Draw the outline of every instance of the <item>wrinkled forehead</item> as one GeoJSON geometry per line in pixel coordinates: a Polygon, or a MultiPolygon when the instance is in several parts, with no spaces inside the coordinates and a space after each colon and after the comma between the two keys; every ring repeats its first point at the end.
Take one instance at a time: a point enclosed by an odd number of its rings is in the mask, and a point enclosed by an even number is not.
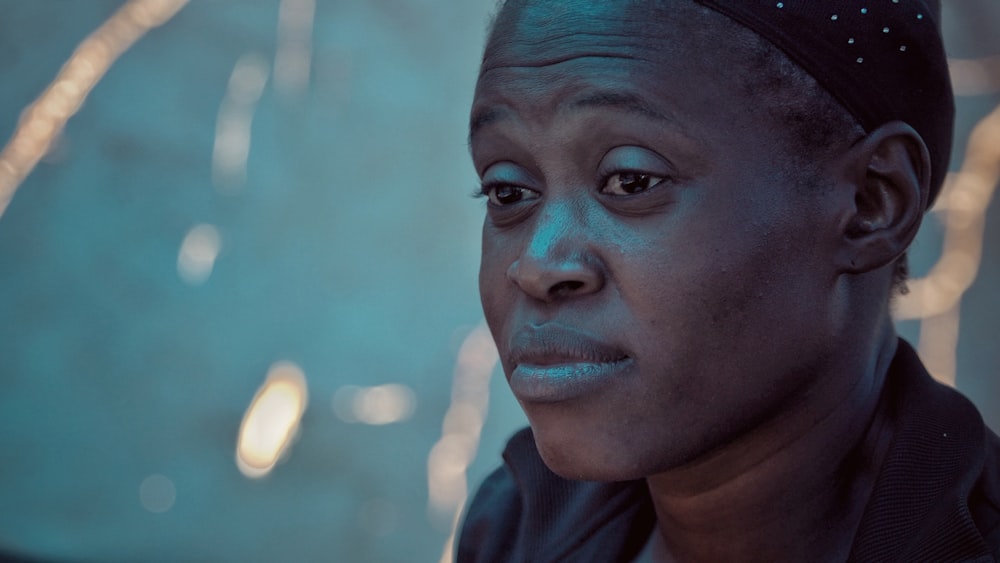
{"type": "Polygon", "coordinates": [[[664,56],[696,51],[702,60],[715,53],[705,50],[709,38],[725,20],[720,16],[687,0],[675,2],[640,0],[604,0],[597,2],[586,0],[508,0],[497,15],[484,54],[481,73],[500,67],[521,66],[548,66],[568,59],[589,56],[604,56],[654,60],[664,56]]]}
{"type": "Polygon", "coordinates": [[[608,0],[601,2],[565,0],[510,0],[498,14],[488,41],[477,84],[470,119],[469,143],[474,147],[479,131],[514,114],[538,127],[552,127],[560,117],[574,110],[604,108],[644,118],[651,123],[668,124],[679,134],[692,135],[692,130],[704,125],[706,114],[739,120],[760,113],[757,119],[767,120],[762,112],[752,112],[741,80],[718,69],[746,67],[746,50],[736,48],[741,39],[755,39],[751,32],[732,26],[726,17],[686,0],[667,10],[668,0],[608,0]],[[718,36],[728,25],[725,39],[718,36]]]}
{"type": "Polygon", "coordinates": [[[724,57],[733,55],[734,49],[724,50],[722,58],[713,59],[715,50],[706,39],[718,23],[726,24],[726,19],[687,0],[680,1],[684,8],[668,10],[661,7],[666,3],[647,0],[608,0],[600,2],[572,0],[509,0],[498,14],[487,43],[477,85],[470,126],[470,141],[479,128],[504,114],[512,104],[541,124],[569,106],[578,106],[582,95],[586,106],[606,105],[661,119],[681,108],[672,93],[675,82],[698,83],[698,98],[705,103],[717,102],[714,95],[731,89],[709,69],[725,64],[724,57]],[[656,99],[659,103],[655,110],[647,101],[656,99]]]}

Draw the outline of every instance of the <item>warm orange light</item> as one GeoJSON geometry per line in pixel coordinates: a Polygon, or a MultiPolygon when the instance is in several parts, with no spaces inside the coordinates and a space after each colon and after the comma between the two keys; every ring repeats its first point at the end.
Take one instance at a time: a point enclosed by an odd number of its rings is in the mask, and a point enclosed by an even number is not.
{"type": "Polygon", "coordinates": [[[255,396],[243,419],[238,439],[236,455],[237,466],[245,476],[257,478],[268,474],[288,450],[297,435],[300,420],[307,406],[308,400],[307,386],[304,374],[298,366],[290,362],[280,362],[272,365],[265,382],[255,396]]]}
{"type": "Polygon", "coordinates": [[[428,457],[428,513],[434,524],[450,527],[450,535],[445,544],[441,561],[450,561],[459,515],[468,493],[466,470],[475,457],[479,445],[481,430],[487,414],[489,399],[489,380],[498,362],[498,355],[488,328],[482,323],[466,337],[461,346],[456,361],[452,387],[452,400],[442,425],[442,436],[432,448],[428,457]]]}
{"type": "Polygon", "coordinates": [[[960,172],[949,175],[933,213],[944,223],[945,230],[942,256],[925,277],[912,280],[908,283],[910,292],[897,300],[894,313],[898,320],[921,319],[921,334],[918,349],[929,370],[940,381],[954,385],[961,299],[976,279],[982,258],[985,228],[986,212],[1000,178],[1000,105],[975,126],[969,138],[965,157],[960,172]]]}
{"type": "Polygon", "coordinates": [[[948,64],[954,92],[956,96],[974,96],[990,94],[1000,91],[1000,55],[993,56],[976,59],[949,59],[948,64]]]}
{"type": "Polygon", "coordinates": [[[130,0],[81,43],[50,85],[33,104],[26,108],[12,138],[0,153],[0,216],[2,216],[18,187],[50,149],[70,117],[80,108],[87,96],[119,56],[129,48],[150,29],[164,23],[176,14],[189,0],[130,0]]]}

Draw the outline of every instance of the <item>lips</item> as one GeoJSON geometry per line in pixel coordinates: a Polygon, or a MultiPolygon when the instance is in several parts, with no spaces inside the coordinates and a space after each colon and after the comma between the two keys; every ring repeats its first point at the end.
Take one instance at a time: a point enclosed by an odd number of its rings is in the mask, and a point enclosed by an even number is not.
{"type": "Polygon", "coordinates": [[[624,375],[634,364],[634,360],[621,348],[578,331],[555,325],[526,326],[516,332],[510,342],[509,357],[513,369],[510,375],[510,386],[519,400],[530,402],[556,402],[566,400],[597,391],[600,387],[613,381],[616,376],[624,375]]]}

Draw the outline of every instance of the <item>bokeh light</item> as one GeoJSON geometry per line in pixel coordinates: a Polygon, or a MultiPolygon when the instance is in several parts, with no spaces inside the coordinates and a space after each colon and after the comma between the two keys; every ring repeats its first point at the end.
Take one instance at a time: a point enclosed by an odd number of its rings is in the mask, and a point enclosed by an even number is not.
{"type": "Polygon", "coordinates": [[[491,335],[485,324],[480,324],[467,335],[459,349],[453,377],[451,403],[445,415],[442,425],[442,435],[432,448],[428,457],[428,516],[435,525],[451,531],[443,549],[441,562],[450,561],[461,510],[468,496],[469,486],[465,473],[478,450],[482,426],[486,419],[489,402],[489,380],[499,360],[497,351],[491,335]]]}
{"type": "Polygon", "coordinates": [[[169,511],[174,505],[176,498],[176,489],[172,480],[161,474],[152,474],[143,479],[139,487],[139,498],[140,502],[145,509],[152,513],[163,513],[169,511]]]}
{"type": "Polygon", "coordinates": [[[399,384],[385,384],[371,387],[363,387],[352,385],[343,386],[335,392],[332,405],[334,413],[340,420],[350,423],[359,423],[371,425],[385,425],[405,421],[412,416],[416,408],[416,395],[412,389],[407,386],[399,384]]]}
{"type": "Polygon", "coordinates": [[[275,85],[279,93],[287,97],[299,95],[305,91],[310,80],[312,30],[315,13],[315,0],[282,0],[279,7],[278,28],[278,40],[275,58],[275,85]]]}
{"type": "Polygon", "coordinates": [[[178,275],[187,283],[191,285],[199,285],[205,282],[211,275],[222,244],[221,237],[218,231],[213,225],[202,224],[194,227],[188,232],[182,243],[178,254],[177,265],[178,275]]]}
{"type": "Polygon", "coordinates": [[[246,171],[251,145],[253,116],[268,80],[269,67],[267,61],[259,55],[248,53],[238,59],[230,76],[226,93],[220,105],[216,125],[216,132],[212,158],[212,174],[214,186],[221,191],[236,191],[246,183],[246,171]]]}
{"type": "Polygon", "coordinates": [[[237,443],[236,461],[240,472],[249,477],[258,478],[268,474],[287,452],[297,435],[300,420],[307,406],[308,396],[305,375],[299,367],[291,362],[284,361],[274,364],[270,369],[265,382],[255,396],[243,419],[237,443]]]}
{"type": "Polygon", "coordinates": [[[995,55],[978,59],[949,59],[948,63],[954,92],[958,96],[976,96],[990,94],[1000,91],[1000,55],[995,55]]]}
{"type": "Polygon", "coordinates": [[[941,382],[954,386],[957,375],[957,351],[960,323],[960,307],[962,299],[977,277],[983,256],[987,210],[1000,179],[1000,105],[974,127],[969,137],[963,164],[957,173],[950,174],[931,213],[940,220],[945,229],[942,254],[926,276],[908,281],[909,293],[897,299],[894,314],[897,320],[920,319],[921,325],[918,352],[932,375],[941,382]]]}

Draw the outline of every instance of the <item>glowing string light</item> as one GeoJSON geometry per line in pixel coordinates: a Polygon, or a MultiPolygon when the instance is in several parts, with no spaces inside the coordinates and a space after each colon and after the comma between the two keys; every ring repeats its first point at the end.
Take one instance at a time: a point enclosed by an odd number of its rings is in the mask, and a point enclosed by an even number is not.
{"type": "Polygon", "coordinates": [[[963,164],[959,172],[949,176],[933,212],[939,216],[945,227],[944,242],[942,256],[926,276],[909,282],[910,292],[899,299],[896,305],[895,315],[898,320],[921,319],[921,334],[918,348],[930,371],[940,381],[953,385],[956,377],[956,358],[959,324],[959,309],[962,297],[975,280],[981,262],[984,242],[986,212],[1000,178],[1000,106],[998,106],[975,126],[970,135],[963,164]]]}
{"type": "Polygon", "coordinates": [[[498,360],[498,354],[488,328],[481,324],[466,337],[459,351],[454,372],[451,403],[444,418],[441,438],[431,449],[428,459],[428,488],[429,492],[428,509],[429,515],[435,522],[450,526],[450,534],[444,547],[441,562],[450,562],[460,514],[468,493],[466,470],[475,457],[479,443],[481,430],[487,414],[489,398],[489,380],[498,360]]]}
{"type": "Polygon", "coordinates": [[[149,30],[169,21],[189,0],[130,0],[79,45],[53,81],[37,100],[26,108],[12,137],[0,154],[0,218],[5,211],[19,186],[50,149],[67,122],[79,109],[90,92],[118,58],[149,30]]]}
{"type": "Polygon", "coordinates": [[[952,85],[955,95],[962,96],[976,96],[1000,92],[1000,55],[977,59],[949,59],[948,63],[952,85]]]}
{"type": "Polygon", "coordinates": [[[315,14],[315,0],[282,0],[279,7],[278,38],[274,66],[275,85],[279,93],[286,96],[294,96],[302,93],[308,87],[310,76],[312,41],[312,31],[315,14]]]}
{"type": "Polygon", "coordinates": [[[251,143],[252,124],[257,105],[267,83],[269,71],[268,63],[261,57],[253,54],[245,54],[237,61],[230,77],[226,93],[221,103],[217,119],[215,139],[212,158],[212,172],[214,186],[223,191],[234,191],[242,186],[246,181],[248,161],[251,143]]]}
{"type": "Polygon", "coordinates": [[[361,387],[353,385],[345,385],[335,393],[333,401],[333,411],[343,422],[375,425],[386,425],[402,422],[411,418],[416,406],[416,395],[411,388],[400,384],[386,384],[372,387],[361,387]]]}

